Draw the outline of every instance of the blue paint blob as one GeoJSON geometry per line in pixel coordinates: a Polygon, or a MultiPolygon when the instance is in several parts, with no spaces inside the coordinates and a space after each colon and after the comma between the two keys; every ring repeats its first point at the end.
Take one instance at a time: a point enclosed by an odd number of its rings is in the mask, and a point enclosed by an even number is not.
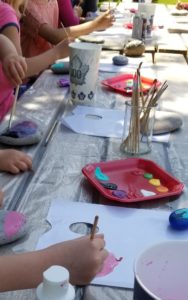
{"type": "Polygon", "coordinates": [[[127,196],[127,192],[126,192],[122,190],[115,190],[112,192],[112,196],[113,195],[118,198],[121,199],[125,198],[127,196]]]}
{"type": "Polygon", "coordinates": [[[179,209],[171,213],[169,217],[169,221],[172,228],[179,230],[181,230],[188,229],[188,208],[182,208],[184,209],[179,209]]]}
{"type": "Polygon", "coordinates": [[[109,177],[103,173],[102,172],[100,168],[101,167],[96,167],[95,172],[95,177],[99,180],[104,181],[108,181],[109,179],[109,177]]]}

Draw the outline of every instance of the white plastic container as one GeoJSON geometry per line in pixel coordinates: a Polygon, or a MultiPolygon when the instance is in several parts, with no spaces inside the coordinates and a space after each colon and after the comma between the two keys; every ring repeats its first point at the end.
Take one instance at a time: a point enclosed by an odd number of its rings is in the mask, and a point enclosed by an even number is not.
{"type": "Polygon", "coordinates": [[[63,267],[54,265],[56,266],[52,266],[43,273],[43,282],[38,286],[36,290],[37,300],[74,300],[75,296],[75,292],[74,288],[69,282],[69,273],[67,269],[63,267]]]}
{"type": "Polygon", "coordinates": [[[188,241],[180,240],[172,241],[166,241],[152,246],[140,254],[136,260],[134,268],[135,277],[134,294],[133,300],[187,300],[188,298],[188,241]]]}

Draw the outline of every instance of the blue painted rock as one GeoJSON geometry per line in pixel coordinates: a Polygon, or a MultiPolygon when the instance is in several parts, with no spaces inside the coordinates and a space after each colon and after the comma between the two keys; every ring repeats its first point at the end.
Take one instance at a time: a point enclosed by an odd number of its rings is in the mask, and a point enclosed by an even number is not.
{"type": "Polygon", "coordinates": [[[1,210],[0,211],[0,245],[6,244],[14,241],[22,237],[26,234],[28,230],[28,226],[26,218],[24,214],[15,211],[1,210]]]}
{"type": "Polygon", "coordinates": [[[114,56],[112,60],[113,60],[114,65],[118,65],[121,66],[129,64],[128,63],[128,58],[126,56],[122,55],[117,55],[119,56],[114,56]]]}
{"type": "Polygon", "coordinates": [[[68,74],[69,72],[69,62],[60,62],[58,63],[52,64],[51,66],[51,70],[52,70],[54,74],[68,74]]]}
{"type": "Polygon", "coordinates": [[[181,230],[188,229],[188,208],[182,208],[184,209],[180,209],[176,210],[170,214],[169,219],[170,224],[174,229],[181,230]]]}

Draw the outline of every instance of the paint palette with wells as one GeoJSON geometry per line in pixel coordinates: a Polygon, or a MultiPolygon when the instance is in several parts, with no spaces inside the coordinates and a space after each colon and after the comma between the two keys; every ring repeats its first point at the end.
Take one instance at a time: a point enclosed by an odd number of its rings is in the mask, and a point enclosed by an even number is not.
{"type": "Polygon", "coordinates": [[[151,200],[156,199],[177,195],[182,192],[184,187],[183,183],[163,169],[153,161],[139,158],[127,158],[129,159],[111,161],[88,164],[81,170],[85,176],[94,187],[97,188],[100,193],[107,198],[114,201],[127,203],[151,200]]]}
{"type": "MultiPolygon", "coordinates": [[[[133,82],[134,74],[122,74],[117,76],[116,76],[102,81],[101,83],[106,86],[116,91],[117,92],[123,93],[127,95],[132,95],[133,86],[133,82]]],[[[141,76],[142,88],[143,88],[142,92],[147,93],[151,87],[153,83],[153,79],[148,78],[144,77],[141,76]]],[[[161,82],[157,81],[157,87],[160,86],[161,82]]]]}

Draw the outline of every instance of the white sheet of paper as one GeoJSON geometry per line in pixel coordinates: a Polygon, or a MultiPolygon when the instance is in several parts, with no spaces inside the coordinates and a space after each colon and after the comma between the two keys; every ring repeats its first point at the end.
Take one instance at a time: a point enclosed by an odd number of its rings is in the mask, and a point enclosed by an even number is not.
{"type": "MultiPolygon", "coordinates": [[[[100,108],[88,106],[84,106],[78,105],[72,112],[72,114],[62,118],[61,123],[73,131],[77,133],[90,135],[97,136],[115,138],[122,138],[123,133],[124,121],[124,112],[120,110],[112,109],[100,108]]],[[[163,134],[161,135],[157,135],[153,136],[153,141],[158,142],[168,143],[171,134],[163,134]]]]}
{"type": "Polygon", "coordinates": [[[72,239],[79,237],[80,235],[71,231],[69,227],[71,224],[79,222],[85,222],[93,224],[93,222],[95,215],[99,215],[99,224],[98,222],[99,232],[100,232],[105,234],[106,248],[115,255],[116,258],[123,257],[123,259],[110,274],[102,277],[95,277],[91,284],[129,288],[133,288],[134,282],[134,275],[133,268],[134,262],[138,255],[148,247],[159,242],[171,240],[187,240],[188,236],[188,231],[175,231],[170,228],[168,219],[170,213],[156,210],[127,208],[83,203],[65,203],[64,199],[55,199],[52,203],[48,214],[47,219],[52,225],[52,229],[43,235],[41,237],[37,246],[37,249],[42,249],[55,243],[72,239]]]}
{"type": "Polygon", "coordinates": [[[66,117],[62,119],[62,123],[69,128],[75,132],[83,134],[98,136],[107,137],[111,137],[120,138],[122,137],[124,120],[124,112],[120,110],[100,108],[84,106],[78,106],[73,110],[73,114],[66,117]]]}

